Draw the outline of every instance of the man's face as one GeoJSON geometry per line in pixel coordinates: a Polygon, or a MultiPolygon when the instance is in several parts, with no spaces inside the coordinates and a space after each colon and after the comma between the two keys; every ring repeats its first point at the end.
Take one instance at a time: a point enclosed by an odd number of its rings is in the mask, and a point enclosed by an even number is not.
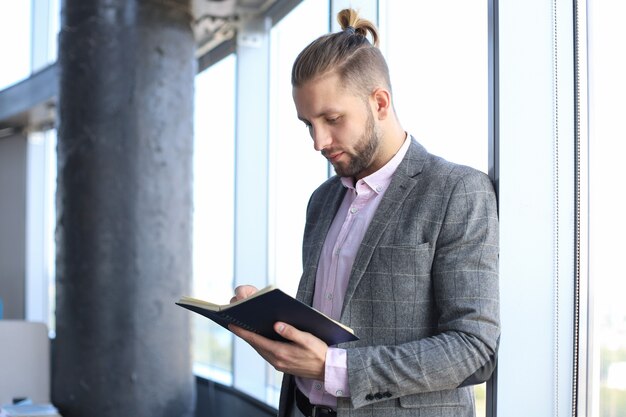
{"type": "Polygon", "coordinates": [[[341,85],[339,77],[333,73],[310,81],[299,87],[293,88],[293,96],[299,119],[305,123],[314,142],[314,148],[322,153],[330,162],[339,176],[361,178],[365,177],[379,168],[375,163],[380,143],[380,133],[370,103],[351,93],[341,85]]]}

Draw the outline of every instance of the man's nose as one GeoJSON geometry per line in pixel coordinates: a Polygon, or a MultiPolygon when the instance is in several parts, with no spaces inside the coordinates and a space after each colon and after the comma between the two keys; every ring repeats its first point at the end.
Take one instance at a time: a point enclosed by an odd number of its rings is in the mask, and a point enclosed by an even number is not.
{"type": "Polygon", "coordinates": [[[325,148],[329,146],[332,141],[331,136],[328,130],[319,127],[315,128],[311,127],[311,134],[314,144],[314,149],[317,151],[321,151],[325,148]]]}

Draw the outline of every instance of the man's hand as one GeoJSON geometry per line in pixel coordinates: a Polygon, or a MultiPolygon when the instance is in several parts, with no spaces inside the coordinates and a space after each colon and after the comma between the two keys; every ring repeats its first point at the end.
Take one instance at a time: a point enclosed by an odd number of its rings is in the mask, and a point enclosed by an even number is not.
{"type": "Polygon", "coordinates": [[[251,285],[242,285],[235,288],[235,296],[234,296],[230,299],[230,303],[232,303],[239,300],[247,298],[257,292],[258,290],[257,288],[251,285]]]}
{"type": "Polygon", "coordinates": [[[274,326],[275,331],[292,343],[275,341],[233,325],[229,325],[229,329],[235,334],[250,344],[261,356],[278,370],[282,372],[297,376],[324,381],[325,361],[328,346],[321,340],[309,333],[301,331],[283,322],[276,322],[274,326]]]}

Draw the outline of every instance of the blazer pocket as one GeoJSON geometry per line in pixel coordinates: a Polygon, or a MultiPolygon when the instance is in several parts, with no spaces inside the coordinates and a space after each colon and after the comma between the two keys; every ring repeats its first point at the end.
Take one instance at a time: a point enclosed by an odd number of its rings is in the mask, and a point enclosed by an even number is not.
{"type": "Polygon", "coordinates": [[[425,242],[416,246],[402,245],[383,245],[379,246],[375,249],[369,265],[369,270],[377,273],[390,274],[395,277],[410,277],[429,276],[432,263],[431,246],[429,242],[425,242]]]}

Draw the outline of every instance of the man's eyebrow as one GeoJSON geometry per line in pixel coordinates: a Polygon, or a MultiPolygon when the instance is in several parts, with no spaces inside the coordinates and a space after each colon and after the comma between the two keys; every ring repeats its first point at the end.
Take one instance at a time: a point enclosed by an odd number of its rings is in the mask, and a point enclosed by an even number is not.
{"type": "MultiPolygon", "coordinates": [[[[313,116],[313,120],[314,119],[327,116],[327,115],[332,114],[341,113],[339,110],[335,109],[324,109],[318,113],[314,115],[313,116]]],[[[298,119],[304,122],[308,122],[308,120],[300,115],[296,115],[298,119]]]]}
{"type": "Polygon", "coordinates": [[[306,124],[310,124],[310,122],[306,119],[303,117],[299,115],[297,115],[297,118],[301,121],[306,124]]]}

